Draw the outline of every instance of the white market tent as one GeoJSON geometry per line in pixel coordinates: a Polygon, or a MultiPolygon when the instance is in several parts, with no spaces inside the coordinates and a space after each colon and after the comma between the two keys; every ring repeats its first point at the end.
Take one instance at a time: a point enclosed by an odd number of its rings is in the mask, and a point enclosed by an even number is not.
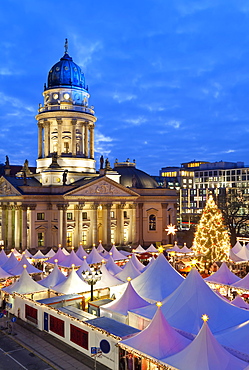
{"type": "Polygon", "coordinates": [[[82,277],[82,272],[85,271],[89,271],[89,272],[91,271],[90,267],[86,261],[86,259],[84,259],[81,264],[79,268],[76,272],[79,276],[81,279],[82,277]]]}
{"type": "Polygon", "coordinates": [[[141,272],[144,270],[145,265],[139,261],[139,259],[137,258],[135,254],[134,253],[130,259],[133,263],[136,268],[141,272]]]}
{"type": "Polygon", "coordinates": [[[128,258],[126,257],[121,253],[117,250],[117,248],[113,245],[108,255],[110,255],[105,257],[108,259],[111,257],[112,257],[114,261],[124,260],[128,258]]]}
{"type": "Polygon", "coordinates": [[[240,258],[240,259],[244,261],[248,261],[249,259],[249,249],[244,245],[239,252],[238,251],[235,255],[240,258]]]}
{"type": "Polygon", "coordinates": [[[244,262],[243,258],[238,257],[237,254],[235,254],[232,250],[231,248],[229,252],[229,257],[232,261],[237,262],[244,262]]]}
{"type": "Polygon", "coordinates": [[[105,267],[106,265],[107,270],[113,275],[115,275],[122,271],[122,268],[115,263],[112,257],[112,256],[109,257],[107,261],[105,267]]]}
{"type": "Polygon", "coordinates": [[[19,252],[18,252],[16,248],[12,248],[14,249],[11,249],[11,253],[10,252],[8,256],[9,258],[11,254],[12,252],[15,256],[16,257],[20,257],[23,255],[19,252]]]}
{"type": "Polygon", "coordinates": [[[102,261],[106,261],[104,257],[99,254],[96,249],[96,247],[93,247],[92,250],[87,257],[86,260],[89,265],[94,264],[98,264],[104,262],[102,261]]]}
{"type": "MultiPolygon", "coordinates": [[[[247,310],[241,309],[227,302],[215,293],[202,278],[196,269],[192,269],[185,280],[180,285],[172,294],[162,301],[162,305],[161,309],[168,322],[174,327],[187,333],[197,334],[202,324],[201,317],[204,311],[209,317],[213,317],[210,321],[210,327],[213,333],[217,333],[230,327],[244,322],[249,320],[249,313],[247,310]]],[[[145,318],[145,322],[152,318],[156,310],[156,305],[154,304],[147,307],[135,310],[129,313],[129,322],[133,324],[132,326],[137,327],[137,322],[141,320],[143,316],[145,318]]]]}
{"type": "Polygon", "coordinates": [[[194,252],[186,246],[186,243],[183,244],[185,245],[181,248],[180,249],[179,253],[186,254],[194,254],[194,252]]]}
{"type": "Polygon", "coordinates": [[[145,299],[155,302],[156,301],[161,301],[172,293],[184,280],[183,276],[176,271],[167,260],[161,252],[152,264],[139,276],[132,281],[133,286],[139,295],[140,295],[145,299]]]}
{"type": "Polygon", "coordinates": [[[128,310],[136,308],[143,307],[149,304],[146,300],[139,296],[132,286],[130,282],[128,282],[126,289],[120,298],[113,301],[100,307],[100,316],[110,317],[120,322],[128,324],[128,310]]]}
{"type": "Polygon", "coordinates": [[[66,279],[66,280],[54,286],[53,289],[55,291],[64,294],[71,294],[85,292],[90,291],[90,285],[89,285],[81,279],[74,269],[74,267],[66,279]]]}
{"type": "Polygon", "coordinates": [[[124,250],[120,250],[118,251],[126,257],[130,256],[132,252],[128,252],[124,250]]]}
{"type": "Polygon", "coordinates": [[[8,258],[4,250],[2,249],[0,253],[0,266],[1,266],[6,262],[8,261],[8,258]]]}
{"type": "Polygon", "coordinates": [[[220,267],[215,273],[204,279],[205,281],[219,284],[228,285],[232,285],[237,282],[241,280],[241,278],[240,278],[230,271],[230,270],[225,262],[222,262],[221,266],[220,267]]]}
{"type": "Polygon", "coordinates": [[[41,274],[42,272],[42,271],[38,269],[29,263],[29,262],[25,256],[23,255],[22,259],[20,260],[16,266],[9,270],[10,273],[15,276],[21,275],[24,269],[30,274],[34,274],[38,273],[41,274]],[[25,265],[26,267],[23,266],[25,265]]]}
{"type": "Polygon", "coordinates": [[[238,240],[235,245],[234,245],[232,249],[233,253],[235,253],[235,254],[239,252],[241,250],[242,246],[240,242],[238,240]]]}
{"type": "Polygon", "coordinates": [[[46,257],[39,249],[32,258],[35,259],[47,259],[48,258],[47,254],[46,257]]]}
{"type": "Polygon", "coordinates": [[[81,266],[83,261],[77,256],[73,249],[72,249],[71,253],[65,257],[62,261],[58,262],[58,266],[66,268],[72,268],[70,267],[74,264],[75,267],[77,267],[81,266]]]}
{"type": "Polygon", "coordinates": [[[137,248],[133,249],[133,251],[131,252],[138,253],[140,254],[141,253],[146,253],[145,249],[139,244],[137,248]]]}
{"type": "Polygon", "coordinates": [[[52,248],[46,253],[45,257],[47,258],[51,258],[56,254],[52,248]]]}
{"type": "Polygon", "coordinates": [[[6,279],[7,279],[13,276],[12,274],[6,271],[0,267],[0,278],[1,280],[6,279]]]}
{"type": "Polygon", "coordinates": [[[46,263],[54,264],[56,259],[57,260],[59,264],[60,263],[66,258],[66,256],[63,252],[61,248],[58,248],[57,252],[54,255],[54,256],[47,260],[46,263]]]}
{"type": "Polygon", "coordinates": [[[181,250],[177,244],[177,242],[175,242],[174,246],[166,251],[168,252],[172,252],[172,251],[177,253],[181,253],[181,250]]]}
{"type": "Polygon", "coordinates": [[[232,304],[238,307],[243,308],[248,310],[249,308],[249,304],[246,302],[244,300],[240,295],[237,295],[234,300],[231,301],[232,304]]]}
{"type": "Polygon", "coordinates": [[[64,246],[62,249],[61,249],[63,253],[67,256],[70,254],[66,249],[64,246]]]}
{"type": "Polygon", "coordinates": [[[101,273],[102,273],[101,278],[94,286],[94,289],[102,289],[123,284],[123,281],[122,281],[116,277],[111,274],[110,274],[105,265],[102,265],[100,269],[101,273]]]}
{"type": "Polygon", "coordinates": [[[85,258],[83,257],[88,257],[88,253],[85,251],[82,245],[80,245],[76,253],[76,254],[79,258],[83,260],[85,258]]]}
{"type": "Polygon", "coordinates": [[[229,327],[228,329],[216,334],[215,336],[219,343],[227,347],[236,351],[241,354],[245,354],[249,357],[249,321],[247,321],[243,323],[232,327],[229,327]]]}
{"type": "Polygon", "coordinates": [[[120,342],[120,347],[126,349],[129,353],[129,346],[132,350],[134,349],[142,354],[145,354],[151,357],[159,360],[169,356],[171,356],[183,350],[187,346],[192,342],[188,339],[180,334],[173,328],[169,324],[161,312],[160,308],[158,308],[156,313],[151,322],[145,329],[133,336],[120,342]]]}
{"type": "Polygon", "coordinates": [[[159,253],[158,249],[152,244],[147,248],[148,249],[144,252],[155,253],[159,253]]]}
{"type": "Polygon", "coordinates": [[[116,277],[124,282],[126,282],[128,277],[129,277],[132,279],[133,279],[140,275],[141,273],[134,265],[131,259],[126,263],[126,264],[123,269],[119,273],[115,275],[116,277]]]}
{"type": "Polygon", "coordinates": [[[32,278],[29,274],[26,269],[24,269],[20,277],[16,282],[9,286],[1,289],[3,290],[3,291],[11,294],[15,292],[18,293],[23,294],[27,294],[44,291],[46,290],[45,288],[35,281],[32,278]]]}
{"type": "Polygon", "coordinates": [[[61,271],[56,263],[53,269],[49,275],[43,279],[39,281],[39,285],[40,284],[45,287],[49,288],[49,289],[54,287],[54,286],[59,284],[65,281],[66,279],[66,277],[61,271]]]}
{"type": "Polygon", "coordinates": [[[14,268],[18,263],[18,261],[15,256],[14,253],[11,253],[9,256],[8,260],[2,265],[0,266],[6,271],[8,271],[14,268]]]}
{"type": "Polygon", "coordinates": [[[27,250],[29,249],[24,249],[26,250],[22,252],[22,255],[25,255],[26,258],[33,258],[33,255],[27,250]]]}
{"type": "Polygon", "coordinates": [[[246,276],[233,284],[231,285],[237,288],[246,289],[244,290],[249,290],[249,274],[246,275],[246,276]]]}
{"type": "Polygon", "coordinates": [[[226,370],[233,369],[240,370],[245,369],[249,364],[241,360],[231,354],[225,349],[221,346],[213,335],[206,322],[204,322],[200,331],[194,340],[184,349],[178,353],[163,360],[163,362],[172,366],[177,369],[182,370],[226,370]]]}

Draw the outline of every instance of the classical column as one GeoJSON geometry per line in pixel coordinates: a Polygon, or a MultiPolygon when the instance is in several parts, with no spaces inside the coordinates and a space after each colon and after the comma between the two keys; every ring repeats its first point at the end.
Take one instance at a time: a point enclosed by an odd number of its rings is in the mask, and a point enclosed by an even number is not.
{"type": "Polygon", "coordinates": [[[115,242],[116,242],[121,245],[125,244],[124,243],[124,212],[123,210],[125,206],[125,203],[122,203],[117,205],[117,218],[116,216],[117,222],[117,230],[115,242]]]}
{"type": "Polygon", "coordinates": [[[1,228],[2,240],[4,241],[4,245],[6,248],[6,223],[7,205],[5,204],[3,204],[1,208],[2,208],[2,223],[1,228]]]}
{"type": "Polygon", "coordinates": [[[143,245],[143,238],[144,240],[143,235],[143,203],[138,203],[139,222],[138,229],[138,243],[142,245],[143,245]]]}
{"type": "Polygon", "coordinates": [[[76,125],[77,121],[76,119],[72,119],[71,124],[72,122],[72,156],[76,156],[76,125]]]}
{"type": "Polygon", "coordinates": [[[42,158],[42,149],[43,133],[43,126],[41,122],[39,120],[38,125],[38,158],[42,158]]]}
{"type": "Polygon", "coordinates": [[[84,206],[84,203],[80,203],[76,205],[75,206],[75,228],[73,236],[74,236],[74,240],[73,242],[75,247],[78,247],[80,244],[82,240],[82,210],[84,206]]]}
{"type": "Polygon", "coordinates": [[[23,204],[22,205],[22,237],[22,250],[25,250],[27,247],[27,205],[23,204]]]}
{"type": "Polygon", "coordinates": [[[62,148],[62,121],[61,119],[57,119],[58,134],[57,151],[57,156],[61,156],[62,148]]]}
{"type": "Polygon", "coordinates": [[[137,204],[132,204],[131,206],[132,210],[132,214],[131,227],[132,225],[131,230],[131,239],[133,243],[136,243],[137,241],[136,228],[137,230],[136,224],[137,226],[137,219],[136,214],[137,204]]]}
{"type": "Polygon", "coordinates": [[[36,239],[35,224],[35,214],[36,204],[29,204],[29,210],[30,208],[29,214],[30,212],[29,227],[29,238],[28,245],[26,245],[30,248],[37,247],[38,244],[36,239]]]}
{"type": "Polygon", "coordinates": [[[13,244],[12,235],[13,228],[12,219],[12,215],[13,205],[9,205],[7,206],[8,210],[8,224],[7,228],[8,232],[7,237],[7,243],[8,249],[11,249],[13,245],[11,244],[13,244]]]}
{"type": "Polygon", "coordinates": [[[80,142],[80,151],[81,155],[84,154],[84,129],[83,122],[80,122],[81,139],[80,142]]]}
{"type": "Polygon", "coordinates": [[[21,208],[20,205],[15,205],[15,236],[14,234],[15,241],[14,239],[15,248],[20,248],[20,219],[21,217],[20,212],[21,208]]]}
{"type": "Polygon", "coordinates": [[[96,244],[98,241],[98,237],[97,233],[98,219],[97,214],[98,204],[94,203],[91,206],[92,213],[91,222],[91,244],[96,244]]]}
{"type": "Polygon", "coordinates": [[[87,159],[88,157],[88,124],[86,123],[84,123],[84,155],[87,159]]]}
{"type": "Polygon", "coordinates": [[[47,121],[45,123],[45,136],[44,145],[45,143],[44,150],[44,157],[48,157],[50,153],[50,123],[51,122],[47,121]]]}
{"type": "Polygon", "coordinates": [[[111,245],[111,217],[110,212],[112,204],[111,203],[107,203],[102,205],[102,215],[103,233],[103,244],[106,244],[107,246],[111,245]]]}
{"type": "Polygon", "coordinates": [[[90,158],[93,159],[94,159],[94,125],[92,125],[89,130],[90,130],[90,158]]]}
{"type": "Polygon", "coordinates": [[[58,244],[59,244],[63,245],[62,244],[63,235],[62,237],[63,226],[63,208],[61,204],[57,204],[58,214],[58,244]]]}

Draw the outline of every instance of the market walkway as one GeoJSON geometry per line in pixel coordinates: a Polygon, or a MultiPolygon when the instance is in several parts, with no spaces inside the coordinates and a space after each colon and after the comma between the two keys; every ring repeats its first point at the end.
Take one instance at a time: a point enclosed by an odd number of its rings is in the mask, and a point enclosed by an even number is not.
{"type": "MultiPolygon", "coordinates": [[[[13,329],[13,333],[10,335],[7,334],[7,330],[2,330],[7,335],[23,347],[27,349],[32,353],[39,357],[55,370],[89,370],[94,369],[94,360],[78,351],[72,347],[67,345],[56,338],[45,332],[41,331],[34,327],[19,319],[14,324],[13,329]]],[[[101,370],[107,370],[108,368],[98,363],[96,369],[101,370]]]]}

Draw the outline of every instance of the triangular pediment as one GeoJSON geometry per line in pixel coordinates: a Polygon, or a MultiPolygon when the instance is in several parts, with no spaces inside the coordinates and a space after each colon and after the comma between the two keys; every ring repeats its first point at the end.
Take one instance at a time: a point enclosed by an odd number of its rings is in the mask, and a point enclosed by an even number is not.
{"type": "Polygon", "coordinates": [[[71,196],[100,197],[104,196],[123,197],[131,196],[136,197],[139,195],[133,191],[134,190],[129,189],[107,177],[101,177],[82,186],[76,189],[72,190],[65,195],[65,197],[71,196]]]}
{"type": "Polygon", "coordinates": [[[2,177],[0,179],[0,197],[6,196],[20,196],[21,194],[21,193],[17,191],[17,190],[6,178],[2,177]]]}

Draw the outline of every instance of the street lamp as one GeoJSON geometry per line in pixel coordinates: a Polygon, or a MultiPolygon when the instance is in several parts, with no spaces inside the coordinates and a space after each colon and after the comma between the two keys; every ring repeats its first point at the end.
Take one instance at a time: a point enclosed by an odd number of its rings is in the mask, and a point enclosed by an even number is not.
{"type": "Polygon", "coordinates": [[[91,301],[95,300],[94,299],[93,294],[93,286],[100,280],[102,276],[102,272],[99,269],[95,270],[94,268],[90,268],[91,271],[83,271],[82,274],[83,279],[91,286],[91,301]]]}

